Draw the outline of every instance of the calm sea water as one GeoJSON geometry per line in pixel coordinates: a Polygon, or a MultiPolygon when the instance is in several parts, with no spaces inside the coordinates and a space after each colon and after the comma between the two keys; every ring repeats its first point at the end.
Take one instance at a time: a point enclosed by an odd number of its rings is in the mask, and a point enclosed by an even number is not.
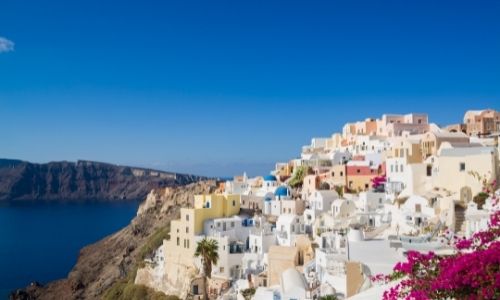
{"type": "Polygon", "coordinates": [[[5,299],[11,290],[27,286],[32,280],[44,283],[65,277],[76,262],[80,248],[84,246],[97,241],[127,225],[136,214],[139,202],[130,201],[117,203],[109,202],[65,203],[18,203],[0,204],[0,299],[5,299]]]}

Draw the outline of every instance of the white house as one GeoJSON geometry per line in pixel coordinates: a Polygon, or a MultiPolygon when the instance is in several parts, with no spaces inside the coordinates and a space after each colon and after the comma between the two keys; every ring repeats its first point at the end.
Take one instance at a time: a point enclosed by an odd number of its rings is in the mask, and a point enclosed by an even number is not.
{"type": "Polygon", "coordinates": [[[488,210],[484,209],[478,209],[477,204],[473,202],[471,202],[467,205],[467,209],[465,213],[465,220],[466,224],[465,229],[465,235],[468,239],[475,233],[481,231],[486,231],[489,227],[489,222],[492,212],[488,210]]]}
{"type": "Polygon", "coordinates": [[[263,255],[268,252],[270,246],[278,244],[277,243],[276,235],[272,228],[271,224],[267,223],[263,223],[260,226],[252,228],[249,235],[249,251],[256,254],[263,255]]]}
{"type": "Polygon", "coordinates": [[[250,228],[245,217],[237,216],[229,218],[218,218],[205,221],[204,226],[204,235],[197,236],[197,240],[200,240],[206,236],[211,238],[217,241],[219,247],[218,251],[219,257],[218,263],[214,267],[212,271],[212,275],[219,278],[228,279],[238,279],[241,274],[241,262],[245,252],[247,250],[249,239],[250,228]]]}
{"type": "Polygon", "coordinates": [[[302,216],[293,215],[289,214],[284,214],[279,216],[276,225],[276,232],[279,246],[293,246],[296,236],[301,234],[305,234],[306,232],[305,228],[305,224],[302,216]]]}
{"type": "Polygon", "coordinates": [[[384,205],[387,201],[387,197],[385,193],[370,191],[366,191],[368,192],[363,192],[359,193],[359,196],[357,201],[356,202],[357,207],[363,212],[370,212],[375,211],[384,207],[384,205]]]}
{"type": "Polygon", "coordinates": [[[332,190],[320,190],[312,193],[307,202],[307,206],[304,212],[304,220],[309,232],[310,232],[312,225],[320,214],[324,212],[328,212],[331,208],[332,202],[339,198],[338,193],[332,190]]]}
{"type": "Polygon", "coordinates": [[[291,192],[288,187],[284,186],[279,186],[276,190],[274,194],[274,199],[271,198],[270,195],[267,195],[264,200],[264,206],[263,213],[266,215],[280,216],[282,214],[303,214],[305,207],[305,202],[300,199],[292,199],[291,192]]]}
{"type": "Polygon", "coordinates": [[[461,200],[467,203],[476,195],[482,191],[482,181],[478,179],[477,175],[484,177],[488,181],[496,179],[498,182],[499,176],[497,168],[498,164],[498,156],[496,148],[492,147],[464,147],[458,148],[446,147],[444,142],[438,153],[437,164],[437,168],[433,183],[435,187],[443,188],[453,193],[457,194],[457,200],[461,200]],[[475,178],[474,174],[477,174],[475,178]]]}
{"type": "Polygon", "coordinates": [[[339,220],[350,218],[355,216],[357,209],[355,204],[354,201],[346,199],[338,199],[334,200],[331,206],[331,212],[334,219],[339,220]]]}
{"type": "Polygon", "coordinates": [[[413,195],[407,199],[401,208],[402,213],[408,225],[419,226],[423,225],[425,223],[435,216],[435,210],[430,205],[428,200],[424,198],[419,196],[413,195]]]}

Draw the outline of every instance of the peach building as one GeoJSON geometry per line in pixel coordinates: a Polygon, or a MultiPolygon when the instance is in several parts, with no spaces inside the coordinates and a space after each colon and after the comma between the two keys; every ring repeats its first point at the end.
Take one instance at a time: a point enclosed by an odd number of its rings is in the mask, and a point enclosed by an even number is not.
{"type": "Polygon", "coordinates": [[[363,121],[359,121],[354,123],[347,123],[343,128],[343,133],[344,137],[356,135],[376,135],[377,133],[377,119],[368,118],[363,121]]]}
{"type": "Polygon", "coordinates": [[[347,184],[347,176],[346,165],[344,164],[338,164],[340,165],[335,165],[331,168],[330,172],[330,176],[327,180],[327,181],[332,189],[335,186],[346,186],[347,184]]]}
{"type": "Polygon", "coordinates": [[[377,124],[378,130],[377,135],[385,136],[390,137],[403,135],[404,132],[408,132],[411,134],[421,134],[427,132],[429,129],[428,117],[427,114],[420,114],[410,113],[412,114],[400,115],[392,115],[384,114],[380,120],[377,120],[377,124]]]}
{"type": "Polygon", "coordinates": [[[488,109],[487,110],[467,111],[464,116],[464,123],[466,131],[469,136],[474,136],[487,135],[496,132],[500,132],[500,113],[494,110],[488,109]]]}
{"type": "Polygon", "coordinates": [[[316,175],[306,175],[303,181],[302,194],[302,199],[306,199],[319,188],[320,184],[320,177],[316,175]]]}
{"type": "Polygon", "coordinates": [[[347,123],[343,128],[343,137],[347,138],[354,135],[373,135],[390,137],[395,136],[401,136],[404,132],[408,132],[411,134],[421,134],[426,132],[429,130],[428,115],[424,114],[411,113],[405,115],[385,114],[379,119],[367,119],[364,121],[353,123],[347,123]]]}

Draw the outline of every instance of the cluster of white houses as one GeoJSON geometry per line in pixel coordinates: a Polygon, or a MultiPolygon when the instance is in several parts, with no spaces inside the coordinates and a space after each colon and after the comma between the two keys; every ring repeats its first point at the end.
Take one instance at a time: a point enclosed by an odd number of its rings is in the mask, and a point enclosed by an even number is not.
{"type": "Polygon", "coordinates": [[[252,178],[243,175],[221,184],[217,194],[195,196],[194,208],[182,208],[180,219],[172,222],[170,237],[158,250],[154,259],[137,272],[136,283],[145,284],[157,290],[182,297],[201,298],[203,283],[200,276],[201,262],[193,256],[197,241],[207,237],[217,240],[219,247],[219,261],[213,268],[208,288],[213,299],[243,299],[243,292],[254,291],[253,299],[317,299],[322,296],[334,295],[341,299],[372,299],[374,295],[370,275],[390,272],[395,263],[404,259],[405,250],[448,252],[450,233],[467,236],[488,226],[489,215],[498,208],[482,188],[499,180],[499,150],[500,114],[492,110],[466,112],[463,123],[442,128],[429,122],[427,114],[389,115],[345,125],[342,132],[327,138],[314,138],[310,145],[303,147],[300,157],[285,163],[278,163],[270,175],[252,178]],[[290,187],[299,172],[307,173],[299,186],[290,187]]]}

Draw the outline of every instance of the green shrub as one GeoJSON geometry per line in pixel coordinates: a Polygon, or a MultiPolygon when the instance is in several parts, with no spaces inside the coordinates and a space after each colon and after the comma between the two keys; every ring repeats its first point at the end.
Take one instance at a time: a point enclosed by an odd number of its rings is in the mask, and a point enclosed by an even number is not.
{"type": "Polygon", "coordinates": [[[334,190],[336,191],[340,198],[343,198],[344,194],[344,187],[342,186],[334,186],[334,190]]]}
{"type": "Polygon", "coordinates": [[[254,288],[251,288],[243,290],[241,292],[242,296],[246,299],[244,300],[249,300],[255,295],[256,289],[254,288]]]}
{"type": "Polygon", "coordinates": [[[105,300],[181,300],[175,296],[168,296],[160,292],[157,292],[143,285],[136,285],[132,282],[123,280],[114,284],[105,294],[103,298],[105,300]]]}
{"type": "Polygon", "coordinates": [[[338,297],[335,295],[326,295],[328,296],[323,296],[318,299],[320,300],[338,300],[338,297]]]}
{"type": "Polygon", "coordinates": [[[155,250],[156,251],[162,244],[164,239],[166,239],[170,231],[170,226],[166,226],[157,230],[154,234],[150,236],[146,242],[141,248],[138,253],[138,260],[141,261],[147,258],[152,256],[155,250]]]}
{"type": "Polygon", "coordinates": [[[486,199],[488,199],[489,195],[489,194],[482,192],[478,193],[473,199],[473,203],[474,201],[477,205],[478,209],[482,209],[482,208],[485,203],[486,199]]]}
{"type": "Polygon", "coordinates": [[[144,267],[144,259],[152,256],[154,252],[162,245],[163,241],[168,236],[170,229],[168,225],[164,227],[160,228],[151,235],[139,250],[136,259],[137,261],[130,272],[128,272],[126,279],[123,279],[116,282],[106,291],[103,297],[104,300],[181,300],[175,296],[168,296],[163,293],[155,291],[145,286],[134,284],[136,274],[138,268],[144,267]]]}

